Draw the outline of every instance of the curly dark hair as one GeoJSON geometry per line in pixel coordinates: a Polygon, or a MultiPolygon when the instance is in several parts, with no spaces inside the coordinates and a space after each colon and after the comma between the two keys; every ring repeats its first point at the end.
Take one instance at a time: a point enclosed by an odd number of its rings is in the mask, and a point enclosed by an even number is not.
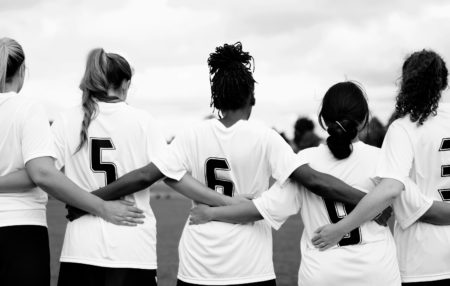
{"type": "Polygon", "coordinates": [[[226,110],[235,110],[243,107],[248,103],[249,97],[254,105],[254,87],[255,81],[252,74],[254,70],[254,62],[253,58],[249,53],[242,50],[242,44],[238,42],[232,45],[225,44],[216,48],[215,52],[210,54],[207,62],[210,70],[211,98],[211,106],[221,111],[226,110]]]}
{"type": "Polygon", "coordinates": [[[441,96],[441,91],[447,87],[447,81],[448,71],[444,61],[436,52],[429,50],[423,50],[411,54],[405,61],[402,68],[402,74],[400,88],[399,92],[396,98],[396,117],[399,118],[409,115],[411,121],[421,125],[425,122],[430,115],[435,115],[441,96]]]}

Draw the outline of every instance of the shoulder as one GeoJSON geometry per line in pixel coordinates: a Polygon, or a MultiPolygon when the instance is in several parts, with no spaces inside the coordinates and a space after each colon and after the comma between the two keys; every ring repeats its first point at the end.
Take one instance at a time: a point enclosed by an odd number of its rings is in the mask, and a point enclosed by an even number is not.
{"type": "Polygon", "coordinates": [[[361,142],[354,143],[353,146],[354,150],[354,154],[358,156],[363,156],[372,160],[377,160],[379,157],[381,153],[381,149],[377,147],[366,144],[360,141],[361,142]]]}

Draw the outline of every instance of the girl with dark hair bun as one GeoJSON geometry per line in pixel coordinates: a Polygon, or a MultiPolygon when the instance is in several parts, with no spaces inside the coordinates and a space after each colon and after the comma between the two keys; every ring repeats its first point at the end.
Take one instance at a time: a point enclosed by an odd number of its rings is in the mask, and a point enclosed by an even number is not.
{"type": "MultiPolygon", "coordinates": [[[[207,120],[188,128],[181,134],[177,135],[163,156],[159,156],[150,164],[126,175],[104,188],[105,192],[114,196],[127,194],[147,186],[162,173],[172,180],[166,180],[170,185],[182,191],[175,183],[187,172],[213,190],[228,197],[222,205],[241,202],[239,196],[249,195],[254,196],[268,189],[270,176],[282,183],[290,177],[319,194],[331,199],[352,203],[356,203],[362,197],[363,193],[326,174],[320,173],[310,168],[302,158],[295,155],[289,145],[272,129],[255,122],[248,120],[255,102],[254,94],[253,61],[249,53],[242,50],[241,42],[231,45],[226,44],[217,48],[207,59],[210,70],[211,98],[211,106],[218,110],[220,118],[207,120]]],[[[179,258],[178,285],[276,285],[272,259],[272,244],[270,227],[265,222],[257,222],[253,224],[239,225],[212,222],[201,226],[193,226],[186,224],[179,244],[179,258]]]]}
{"type": "MultiPolygon", "coordinates": [[[[401,283],[394,241],[388,228],[372,220],[349,232],[332,251],[325,253],[318,252],[311,242],[315,229],[326,223],[336,223],[353,210],[354,204],[345,203],[325,197],[319,196],[309,191],[309,188],[299,184],[291,183],[283,185],[277,184],[252,202],[234,206],[210,208],[196,208],[191,211],[191,223],[200,224],[213,220],[238,223],[247,223],[263,219],[274,228],[278,230],[288,217],[300,212],[304,226],[300,246],[302,255],[297,285],[319,286],[334,285],[378,285],[397,286],[401,283]]],[[[298,156],[307,160],[314,169],[337,177],[348,183],[369,191],[376,187],[371,179],[374,173],[380,149],[358,142],[358,135],[368,120],[369,112],[367,101],[361,88],[353,82],[342,82],[334,85],[326,92],[319,115],[319,124],[331,134],[327,139],[327,143],[300,151],[298,156]]],[[[388,209],[384,215],[390,213],[388,209]]]]}
{"type": "Polygon", "coordinates": [[[351,214],[334,225],[327,225],[318,229],[313,241],[314,245],[323,250],[332,247],[349,231],[374,217],[378,211],[393,203],[393,208],[396,215],[395,236],[403,285],[450,285],[450,252],[448,245],[450,238],[450,226],[441,226],[450,224],[450,206],[446,201],[450,200],[450,170],[448,166],[450,159],[449,155],[450,145],[449,133],[450,127],[450,95],[447,89],[447,80],[448,72],[444,61],[435,51],[423,50],[411,54],[405,61],[402,68],[401,84],[396,103],[396,115],[398,119],[391,124],[386,135],[375,175],[380,182],[375,189],[358,204],[351,214]]]}

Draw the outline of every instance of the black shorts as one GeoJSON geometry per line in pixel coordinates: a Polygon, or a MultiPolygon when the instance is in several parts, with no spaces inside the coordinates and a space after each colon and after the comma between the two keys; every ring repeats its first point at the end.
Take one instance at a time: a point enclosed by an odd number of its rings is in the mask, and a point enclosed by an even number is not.
{"type": "Polygon", "coordinates": [[[27,225],[22,225],[18,226],[12,226],[0,227],[0,285],[5,286],[50,286],[50,264],[49,241],[47,228],[43,226],[27,225]]]}
{"type": "MultiPolygon", "coordinates": [[[[275,279],[271,280],[252,283],[242,284],[224,285],[225,286],[265,286],[276,286],[276,280],[275,279]]],[[[180,280],[177,280],[177,286],[209,286],[207,285],[193,284],[184,282],[180,280]]]]}
{"type": "Polygon", "coordinates": [[[450,285],[450,279],[446,279],[444,280],[431,281],[423,282],[418,282],[402,283],[402,286],[446,286],[450,285]]]}
{"type": "Polygon", "coordinates": [[[84,264],[61,262],[58,282],[58,286],[122,286],[129,285],[138,286],[142,285],[149,286],[157,286],[156,275],[156,270],[125,268],[112,268],[102,267],[84,264]]]}

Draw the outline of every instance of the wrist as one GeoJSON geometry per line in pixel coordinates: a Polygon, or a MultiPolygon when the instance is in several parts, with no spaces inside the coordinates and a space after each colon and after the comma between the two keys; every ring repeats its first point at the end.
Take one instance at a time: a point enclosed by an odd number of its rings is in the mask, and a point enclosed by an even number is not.
{"type": "Polygon", "coordinates": [[[209,221],[211,221],[215,220],[217,216],[216,215],[216,208],[214,207],[209,207],[209,208],[205,210],[205,213],[209,221]]]}

